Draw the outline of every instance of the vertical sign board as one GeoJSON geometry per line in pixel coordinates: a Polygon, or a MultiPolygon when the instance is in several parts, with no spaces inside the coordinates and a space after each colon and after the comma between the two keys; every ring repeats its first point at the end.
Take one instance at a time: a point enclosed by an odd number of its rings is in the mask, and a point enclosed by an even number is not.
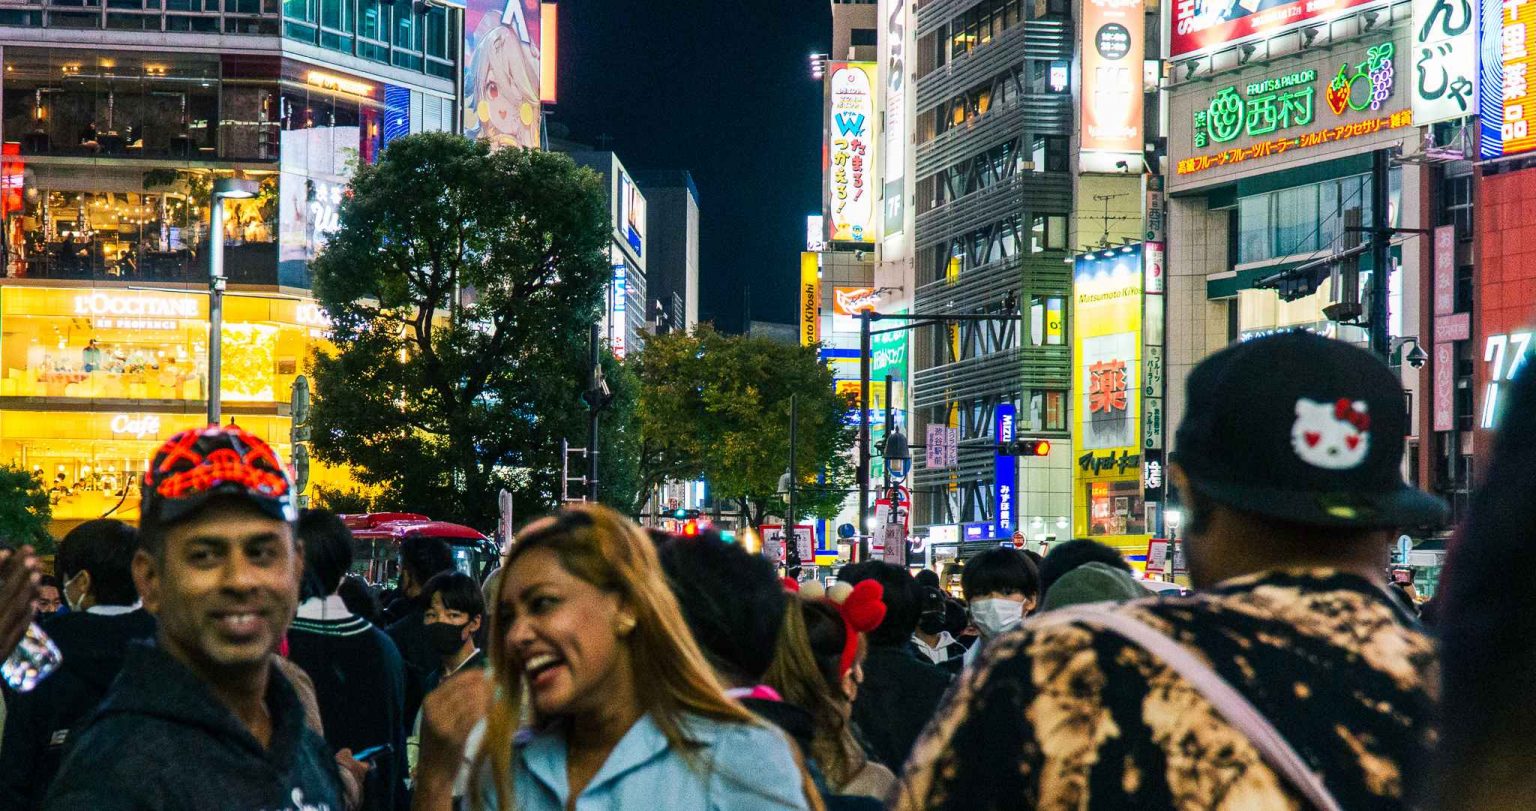
{"type": "Polygon", "coordinates": [[[543,78],[541,60],[542,24],[540,0],[467,0],[464,7],[463,134],[469,138],[487,140],[495,146],[541,147],[543,78]]]}
{"type": "MultiPolygon", "coordinates": [[[[1079,48],[1082,63],[1081,102],[1081,151],[1085,153],[1107,153],[1138,156],[1129,164],[1140,171],[1140,156],[1144,150],[1143,135],[1145,16],[1142,0],[1083,0],[1082,41],[1079,48]]],[[[1092,162],[1084,155],[1084,171],[1115,171],[1112,160],[1092,162]]]]}
{"type": "Polygon", "coordinates": [[[1110,249],[1076,257],[1073,278],[1073,387],[1078,404],[1074,412],[1074,536],[1091,538],[1122,548],[1144,545],[1149,534],[1145,519],[1142,471],[1144,394],[1142,382],[1144,284],[1142,245],[1110,249]]]}
{"type": "Polygon", "coordinates": [[[873,245],[878,237],[878,167],[876,90],[877,62],[831,62],[827,76],[826,101],[824,187],[824,210],[830,243],[873,245]]]}
{"type": "Polygon", "coordinates": [[[883,233],[887,238],[903,231],[905,215],[904,177],[907,154],[907,108],[906,47],[909,22],[909,0],[879,0],[880,34],[884,100],[884,138],[883,233]]]}
{"type": "Polygon", "coordinates": [[[1433,309],[1436,326],[1436,335],[1432,353],[1432,418],[1434,431],[1454,431],[1454,406],[1455,360],[1454,342],[1440,335],[1441,321],[1455,314],[1455,241],[1454,226],[1446,225],[1435,228],[1433,235],[1433,309]]]}
{"type": "Polygon", "coordinates": [[[1411,0],[1413,46],[1410,55],[1413,85],[1411,102],[1414,124],[1424,125],[1446,120],[1463,118],[1475,113],[1475,80],[1477,73],[1476,13],[1474,0],[1411,0]]]}
{"type": "Polygon", "coordinates": [[[1536,100],[1530,97],[1529,84],[1536,59],[1536,0],[1480,0],[1480,18],[1481,38],[1479,49],[1478,87],[1480,115],[1480,154],[1485,160],[1536,150],[1536,100]]]}
{"type": "Polygon", "coordinates": [[[627,306],[628,284],[626,263],[622,259],[612,262],[612,269],[608,328],[611,348],[616,358],[623,359],[627,351],[627,306]]]}
{"type": "MultiPolygon", "coordinates": [[[[1017,458],[1011,454],[997,453],[995,463],[994,490],[994,519],[997,538],[1008,538],[1015,528],[1016,502],[1017,458]]],[[[1017,437],[1016,408],[1011,402],[996,406],[994,441],[1001,445],[1011,445],[1017,437]]]]}
{"type": "Polygon", "coordinates": [[[810,252],[802,253],[799,295],[799,314],[801,346],[811,346],[820,342],[820,293],[819,260],[818,254],[810,252]]]}

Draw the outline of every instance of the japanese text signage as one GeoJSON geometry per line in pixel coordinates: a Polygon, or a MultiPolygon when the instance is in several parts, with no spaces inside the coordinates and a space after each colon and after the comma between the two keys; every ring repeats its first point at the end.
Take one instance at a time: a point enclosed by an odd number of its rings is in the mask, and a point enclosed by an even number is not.
{"type": "Polygon", "coordinates": [[[1526,152],[1536,148],[1536,101],[1530,97],[1528,84],[1536,54],[1536,0],[1481,0],[1481,63],[1479,67],[1480,153],[1483,158],[1494,158],[1526,152]]]}
{"type": "Polygon", "coordinates": [[[1476,40],[1473,0],[1412,0],[1412,51],[1409,56],[1412,69],[1412,110],[1416,123],[1421,125],[1468,116],[1475,112],[1476,40]]]}
{"type": "Polygon", "coordinates": [[[1173,0],[1170,58],[1179,59],[1241,41],[1291,28],[1302,23],[1322,20],[1338,16],[1349,9],[1367,4],[1373,0],[1296,0],[1275,2],[1271,0],[1173,0]]]}
{"type": "Polygon", "coordinates": [[[831,243],[873,244],[877,237],[878,196],[876,109],[875,96],[877,65],[872,62],[832,62],[827,81],[827,101],[825,179],[825,215],[831,243]]]}
{"type": "MultiPolygon", "coordinates": [[[[1017,457],[1010,454],[997,453],[996,457],[994,487],[994,518],[996,530],[995,537],[1002,538],[1007,537],[1013,531],[1017,506],[1016,499],[1017,457]]],[[[1006,403],[997,406],[996,411],[994,440],[1000,444],[1011,444],[1017,437],[1017,413],[1014,404],[1006,403]]]]}
{"type": "Polygon", "coordinates": [[[882,27],[880,34],[881,52],[885,75],[884,86],[885,110],[884,143],[885,148],[884,213],[884,236],[889,237],[903,231],[905,215],[904,177],[909,134],[906,126],[909,88],[907,78],[907,40],[910,24],[908,0],[879,0],[879,11],[882,27]]]}
{"type": "Polygon", "coordinates": [[[1193,154],[1176,161],[1176,174],[1185,175],[1410,126],[1418,123],[1409,107],[1408,94],[1399,91],[1399,55],[1397,46],[1389,40],[1339,58],[1332,57],[1321,67],[1306,67],[1284,74],[1263,76],[1222,88],[1185,106],[1192,123],[1190,143],[1193,154]]]}
{"type": "Polygon", "coordinates": [[[1085,0],[1083,7],[1082,41],[1082,150],[1086,152],[1108,152],[1140,155],[1144,148],[1142,133],[1143,111],[1145,16],[1142,0],[1085,0]]]}

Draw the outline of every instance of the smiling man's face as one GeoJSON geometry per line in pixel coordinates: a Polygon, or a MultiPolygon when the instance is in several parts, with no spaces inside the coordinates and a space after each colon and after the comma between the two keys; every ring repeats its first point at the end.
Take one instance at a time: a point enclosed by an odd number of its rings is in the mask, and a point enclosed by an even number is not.
{"type": "Polygon", "coordinates": [[[298,600],[302,563],[291,524],[268,517],[254,507],[235,503],[216,503],[190,519],[167,529],[159,557],[141,551],[134,563],[135,578],[146,609],[158,618],[161,644],[167,652],[204,675],[266,666],[293,618],[298,600]]]}

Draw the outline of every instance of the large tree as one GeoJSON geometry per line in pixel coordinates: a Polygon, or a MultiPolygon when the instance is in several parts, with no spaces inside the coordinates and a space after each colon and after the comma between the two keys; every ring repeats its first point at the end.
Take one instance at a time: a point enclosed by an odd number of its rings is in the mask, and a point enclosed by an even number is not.
{"type": "Polygon", "coordinates": [[[521,514],[552,506],[560,495],[560,440],[585,438],[585,409],[579,394],[588,384],[587,340],[609,270],[606,252],[611,232],[608,189],[599,176],[560,154],[512,148],[497,149],[450,134],[432,133],[392,141],[376,165],[360,167],[341,206],[339,229],[312,265],[315,293],[332,317],[335,351],[318,354],[311,363],[316,389],[312,421],[314,448],[321,461],[350,464],[364,482],[384,487],[381,505],[423,510],[435,517],[486,526],[495,520],[498,489],[512,490],[521,514]]]}
{"type": "Polygon", "coordinates": [[[831,370],[819,360],[817,350],[753,337],[729,336],[703,325],[694,333],[650,337],[635,359],[641,388],[638,411],[641,497],[667,480],[705,478],[716,498],[731,503],[750,524],[759,526],[767,515],[783,515],[785,504],[778,492],[779,478],[788,469],[791,395],[796,395],[797,513],[833,517],[854,485],[850,455],[856,432],[847,419],[852,402],[837,393],[831,370]]]}

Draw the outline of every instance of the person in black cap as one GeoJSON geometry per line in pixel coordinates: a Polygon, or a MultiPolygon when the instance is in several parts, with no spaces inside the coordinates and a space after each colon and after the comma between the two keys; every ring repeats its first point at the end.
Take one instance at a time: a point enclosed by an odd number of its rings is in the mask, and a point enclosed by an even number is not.
{"type": "Polygon", "coordinates": [[[1435,646],[1387,592],[1385,562],[1399,528],[1435,525],[1445,519],[1445,505],[1405,484],[1400,473],[1408,424],[1403,391],[1392,371],[1373,356],[1353,346],[1306,333],[1289,333],[1231,346],[1200,363],[1188,377],[1186,414],[1177,432],[1170,471],[1187,511],[1187,543],[1195,594],[1098,608],[1099,618],[1079,608],[1061,608],[992,641],[918,744],[891,805],[895,809],[1037,807],[1170,809],[1177,808],[1401,808],[1415,772],[1424,769],[1433,738],[1435,646]]]}
{"type": "Polygon", "coordinates": [[[144,478],[139,549],[132,560],[133,581],[145,607],[159,622],[156,643],[133,648],[105,700],[75,740],[45,801],[45,809],[280,809],[298,811],[343,811],[343,791],[337,761],[321,736],[306,726],[304,705],[273,657],[296,612],[302,567],[292,490],[285,467],[265,442],[239,428],[212,426],[175,435],[153,455],[144,478]]]}

